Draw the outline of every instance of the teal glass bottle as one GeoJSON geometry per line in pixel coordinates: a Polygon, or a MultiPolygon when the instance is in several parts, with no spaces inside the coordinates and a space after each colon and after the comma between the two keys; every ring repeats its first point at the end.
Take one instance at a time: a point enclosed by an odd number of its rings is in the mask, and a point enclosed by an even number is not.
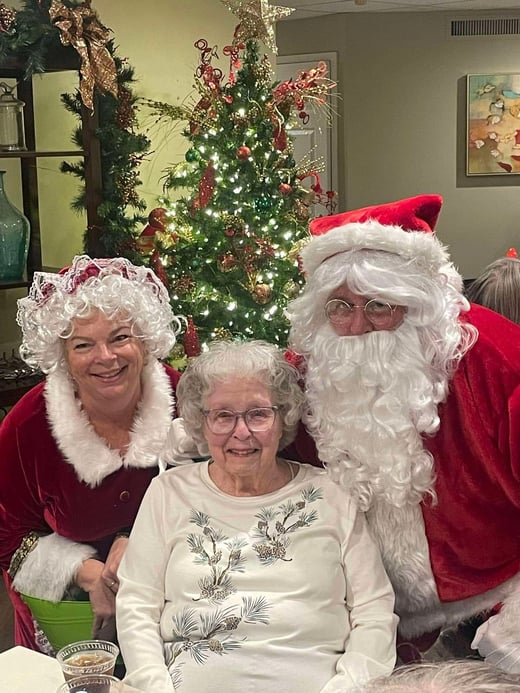
{"type": "Polygon", "coordinates": [[[23,278],[26,267],[29,244],[30,226],[28,219],[10,202],[5,193],[4,180],[5,171],[0,169],[0,280],[17,280],[23,278]]]}

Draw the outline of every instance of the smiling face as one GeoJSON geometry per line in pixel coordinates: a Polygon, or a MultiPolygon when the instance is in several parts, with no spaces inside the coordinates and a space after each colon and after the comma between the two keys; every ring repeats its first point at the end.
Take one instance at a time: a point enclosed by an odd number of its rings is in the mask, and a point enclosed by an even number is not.
{"type": "MultiPolygon", "coordinates": [[[[211,476],[220,487],[232,485],[238,480],[250,480],[255,484],[268,480],[276,473],[277,465],[276,456],[282,432],[281,416],[277,414],[270,430],[260,432],[250,432],[242,417],[238,418],[236,426],[229,434],[215,434],[204,423],[204,432],[213,461],[211,468],[211,476]]],[[[241,412],[258,407],[271,407],[273,403],[270,390],[257,380],[238,378],[228,383],[218,384],[203,402],[204,409],[222,409],[241,412]]]]}
{"type": "Polygon", "coordinates": [[[130,322],[121,316],[110,319],[96,309],[89,318],[81,319],[76,318],[72,322],[72,335],[65,340],[64,351],[71,376],[76,384],[79,397],[85,406],[109,406],[123,409],[136,404],[140,397],[141,385],[141,375],[144,364],[145,351],[142,341],[132,335],[130,322]]]}

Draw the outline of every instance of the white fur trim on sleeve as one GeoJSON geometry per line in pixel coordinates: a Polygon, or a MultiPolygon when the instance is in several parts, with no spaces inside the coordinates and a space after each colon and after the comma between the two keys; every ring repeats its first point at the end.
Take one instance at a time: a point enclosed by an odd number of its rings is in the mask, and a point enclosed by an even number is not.
{"type": "Polygon", "coordinates": [[[520,641],[520,575],[518,575],[512,586],[511,593],[503,599],[502,606],[500,613],[501,626],[505,632],[516,640],[520,641]]]}
{"type": "Polygon", "coordinates": [[[180,465],[193,462],[193,459],[204,455],[200,452],[196,444],[188,434],[185,429],[183,418],[178,418],[173,420],[170,426],[163,452],[161,455],[161,461],[171,465],[180,465]]]}
{"type": "Polygon", "coordinates": [[[78,569],[83,561],[96,555],[95,549],[89,545],[81,544],[71,541],[57,534],[52,534],[40,538],[34,549],[30,552],[13,579],[13,587],[20,593],[56,602],[61,600],[67,588],[72,582],[78,569]]]}

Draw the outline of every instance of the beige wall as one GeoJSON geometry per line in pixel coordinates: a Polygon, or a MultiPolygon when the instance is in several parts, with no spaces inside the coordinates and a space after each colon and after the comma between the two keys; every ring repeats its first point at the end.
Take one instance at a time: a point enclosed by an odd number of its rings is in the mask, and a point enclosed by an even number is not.
{"type": "MultiPolygon", "coordinates": [[[[194,74],[199,62],[199,53],[193,46],[199,38],[207,39],[209,46],[218,45],[221,69],[225,71],[228,65],[227,59],[223,59],[222,48],[231,41],[236,19],[219,0],[152,0],[140,3],[132,3],[127,0],[92,0],[103,23],[114,31],[119,56],[127,58],[134,69],[137,82],[134,90],[142,97],[179,104],[186,99],[191,103],[199,99],[194,87],[194,74]]],[[[153,120],[143,112],[140,117],[142,126],[152,140],[154,152],[142,167],[142,193],[152,209],[157,205],[157,197],[161,192],[160,179],[165,167],[183,158],[187,145],[180,133],[184,123],[180,124],[176,132],[154,125],[153,120]]]]}
{"type": "Polygon", "coordinates": [[[337,51],[339,78],[339,144],[341,209],[349,209],[423,193],[440,193],[445,200],[438,226],[438,237],[450,247],[453,260],[466,277],[474,277],[485,265],[503,254],[514,244],[520,251],[520,176],[466,177],[463,172],[465,74],[520,72],[520,38],[492,38],[448,39],[448,20],[453,13],[436,12],[432,13],[343,14],[308,20],[279,22],[278,27],[279,55],[337,51]]]}
{"type": "MultiPolygon", "coordinates": [[[[184,99],[198,99],[194,87],[194,74],[200,55],[193,45],[199,38],[205,38],[209,44],[218,46],[222,69],[227,70],[227,59],[222,61],[222,48],[231,41],[236,19],[219,0],[150,0],[141,4],[123,0],[93,0],[93,5],[103,23],[112,29],[119,56],[127,59],[135,72],[136,82],[133,89],[140,96],[179,104],[184,99]]],[[[69,263],[74,255],[81,252],[85,219],[70,210],[70,203],[78,189],[74,178],[59,172],[59,159],[38,159],[38,166],[43,264],[52,267],[60,267],[69,263]]],[[[35,78],[36,123],[38,144],[41,148],[72,149],[70,136],[76,124],[75,117],[66,112],[58,99],[61,92],[74,90],[78,80],[71,72],[35,78]]],[[[161,192],[161,178],[164,168],[182,158],[187,147],[186,141],[180,134],[183,124],[174,132],[154,125],[142,110],[140,116],[141,125],[152,141],[153,152],[142,166],[142,194],[150,209],[157,206],[157,199],[161,192]]],[[[0,291],[0,353],[21,341],[15,321],[16,299],[25,294],[19,290],[0,291]]],[[[9,160],[6,188],[13,203],[21,207],[17,166],[9,160]]]]}

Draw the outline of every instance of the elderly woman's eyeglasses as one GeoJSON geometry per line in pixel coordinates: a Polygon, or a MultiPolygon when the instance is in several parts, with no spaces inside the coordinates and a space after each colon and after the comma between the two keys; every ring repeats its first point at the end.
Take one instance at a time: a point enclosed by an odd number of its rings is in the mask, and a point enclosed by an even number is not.
{"type": "Polygon", "coordinates": [[[253,408],[243,411],[236,411],[221,409],[202,410],[207,424],[210,431],[216,434],[223,434],[230,433],[235,429],[239,418],[243,419],[250,432],[260,432],[269,430],[273,425],[279,407],[275,406],[269,407],[259,407],[253,408]]]}
{"type": "Polygon", "coordinates": [[[398,306],[387,303],[373,298],[363,305],[355,305],[341,299],[331,299],[325,305],[325,313],[328,319],[332,324],[341,326],[349,324],[353,319],[355,310],[363,310],[366,318],[374,327],[385,327],[391,325],[394,318],[394,314],[398,306]]]}

